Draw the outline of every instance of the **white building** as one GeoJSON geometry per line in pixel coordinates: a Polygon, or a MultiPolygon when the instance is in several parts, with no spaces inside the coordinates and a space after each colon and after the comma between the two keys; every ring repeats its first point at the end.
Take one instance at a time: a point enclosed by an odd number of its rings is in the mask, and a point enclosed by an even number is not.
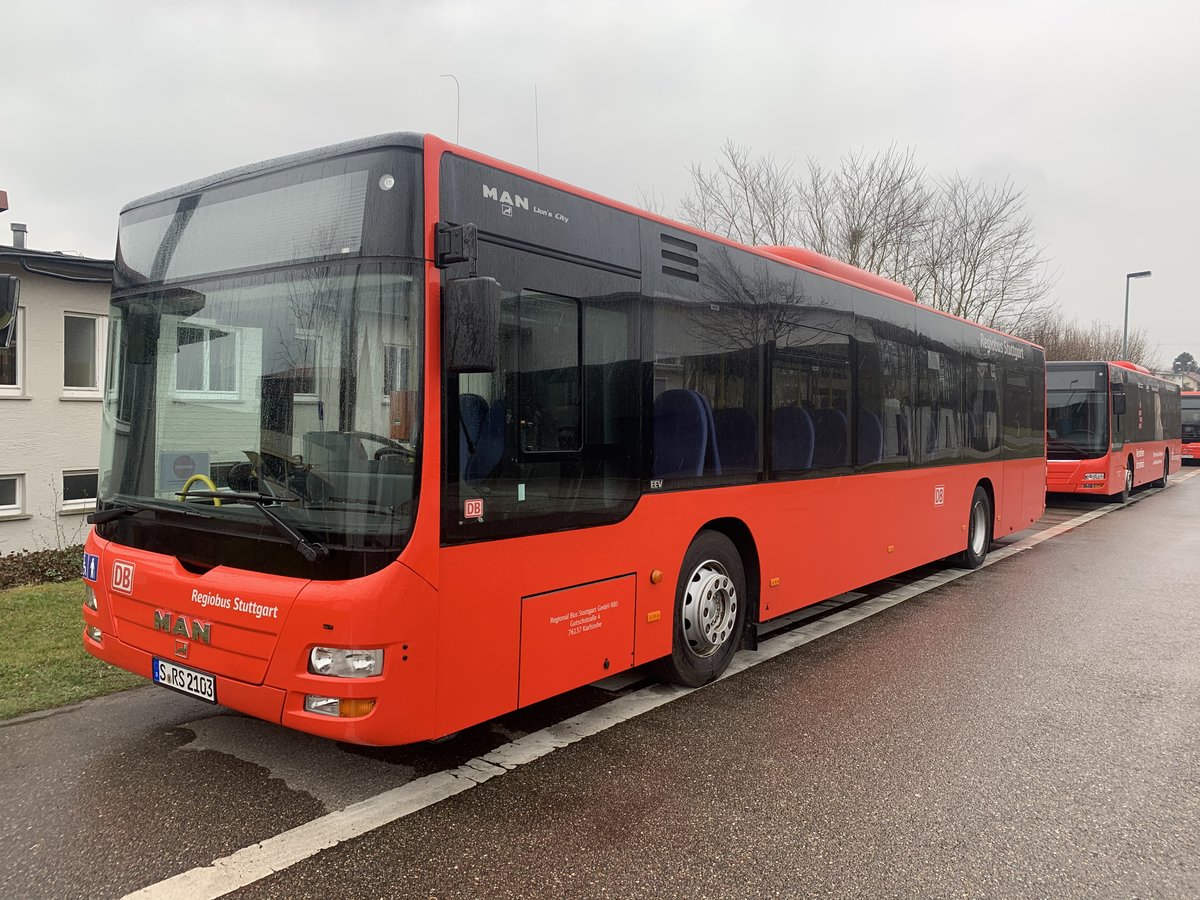
{"type": "Polygon", "coordinates": [[[86,534],[85,514],[95,508],[108,315],[113,262],[26,248],[24,225],[12,224],[12,245],[0,245],[0,273],[20,277],[20,299],[15,336],[9,349],[0,351],[0,553],[71,546],[82,542],[86,534]]]}
{"type": "Polygon", "coordinates": [[[1160,377],[1173,382],[1179,385],[1183,391],[1195,391],[1200,390],[1200,373],[1190,372],[1176,372],[1169,370],[1155,373],[1160,377]]]}

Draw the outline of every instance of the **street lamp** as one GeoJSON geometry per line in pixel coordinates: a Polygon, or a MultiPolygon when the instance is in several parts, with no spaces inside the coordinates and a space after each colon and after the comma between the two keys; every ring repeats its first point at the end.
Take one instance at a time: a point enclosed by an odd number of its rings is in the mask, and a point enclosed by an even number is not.
{"type": "Polygon", "coordinates": [[[455,144],[460,144],[459,134],[460,130],[460,119],[461,103],[460,88],[458,79],[452,74],[445,74],[438,76],[444,78],[452,78],[456,87],[456,137],[455,144]]]}
{"type": "Polygon", "coordinates": [[[1127,274],[1126,279],[1125,304],[1124,323],[1122,351],[1122,359],[1127,361],[1128,357],[1127,345],[1128,329],[1129,291],[1129,284],[1131,279],[1140,278],[1146,278],[1152,275],[1151,270],[1146,270],[1127,274]]]}

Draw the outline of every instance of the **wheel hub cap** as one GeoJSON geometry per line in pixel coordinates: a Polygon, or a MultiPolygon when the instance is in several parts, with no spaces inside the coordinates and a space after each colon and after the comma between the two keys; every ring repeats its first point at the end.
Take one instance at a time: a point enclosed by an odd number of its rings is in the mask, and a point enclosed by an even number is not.
{"type": "Polygon", "coordinates": [[[985,549],[984,545],[987,531],[987,525],[985,515],[985,507],[983,503],[978,503],[972,508],[970,543],[972,552],[978,557],[985,549]]]}
{"type": "Polygon", "coordinates": [[[739,600],[733,583],[724,567],[716,560],[709,560],[697,566],[688,582],[683,601],[682,615],[684,635],[693,653],[703,658],[712,655],[730,638],[736,618],[739,600]]]}

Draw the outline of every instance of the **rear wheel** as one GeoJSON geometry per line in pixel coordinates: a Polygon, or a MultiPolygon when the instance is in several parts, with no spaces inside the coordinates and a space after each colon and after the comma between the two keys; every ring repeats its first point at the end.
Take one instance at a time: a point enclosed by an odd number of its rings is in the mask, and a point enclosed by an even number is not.
{"type": "Polygon", "coordinates": [[[976,485],[969,510],[966,549],[953,558],[954,564],[961,567],[972,569],[980,568],[984,561],[991,544],[993,519],[991,502],[987,490],[981,485],[976,485]]]}
{"type": "Polygon", "coordinates": [[[671,655],[657,663],[658,675],[666,681],[693,687],[712,682],[725,671],[737,649],[744,621],[746,590],[743,564],[733,543],[720,532],[702,531],[691,544],[683,560],[676,591],[671,655]]]}
{"type": "Polygon", "coordinates": [[[1168,486],[1170,458],[1169,451],[1164,451],[1164,457],[1163,470],[1161,478],[1154,482],[1154,486],[1164,488],[1168,486]]]}

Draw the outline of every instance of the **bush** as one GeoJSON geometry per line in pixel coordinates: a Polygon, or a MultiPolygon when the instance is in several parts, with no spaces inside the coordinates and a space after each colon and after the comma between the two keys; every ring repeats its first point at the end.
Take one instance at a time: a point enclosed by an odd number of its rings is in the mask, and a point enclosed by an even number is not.
{"type": "Polygon", "coordinates": [[[81,578],[83,546],[79,545],[67,548],[17,552],[0,555],[0,589],[26,585],[71,581],[81,578]]]}

